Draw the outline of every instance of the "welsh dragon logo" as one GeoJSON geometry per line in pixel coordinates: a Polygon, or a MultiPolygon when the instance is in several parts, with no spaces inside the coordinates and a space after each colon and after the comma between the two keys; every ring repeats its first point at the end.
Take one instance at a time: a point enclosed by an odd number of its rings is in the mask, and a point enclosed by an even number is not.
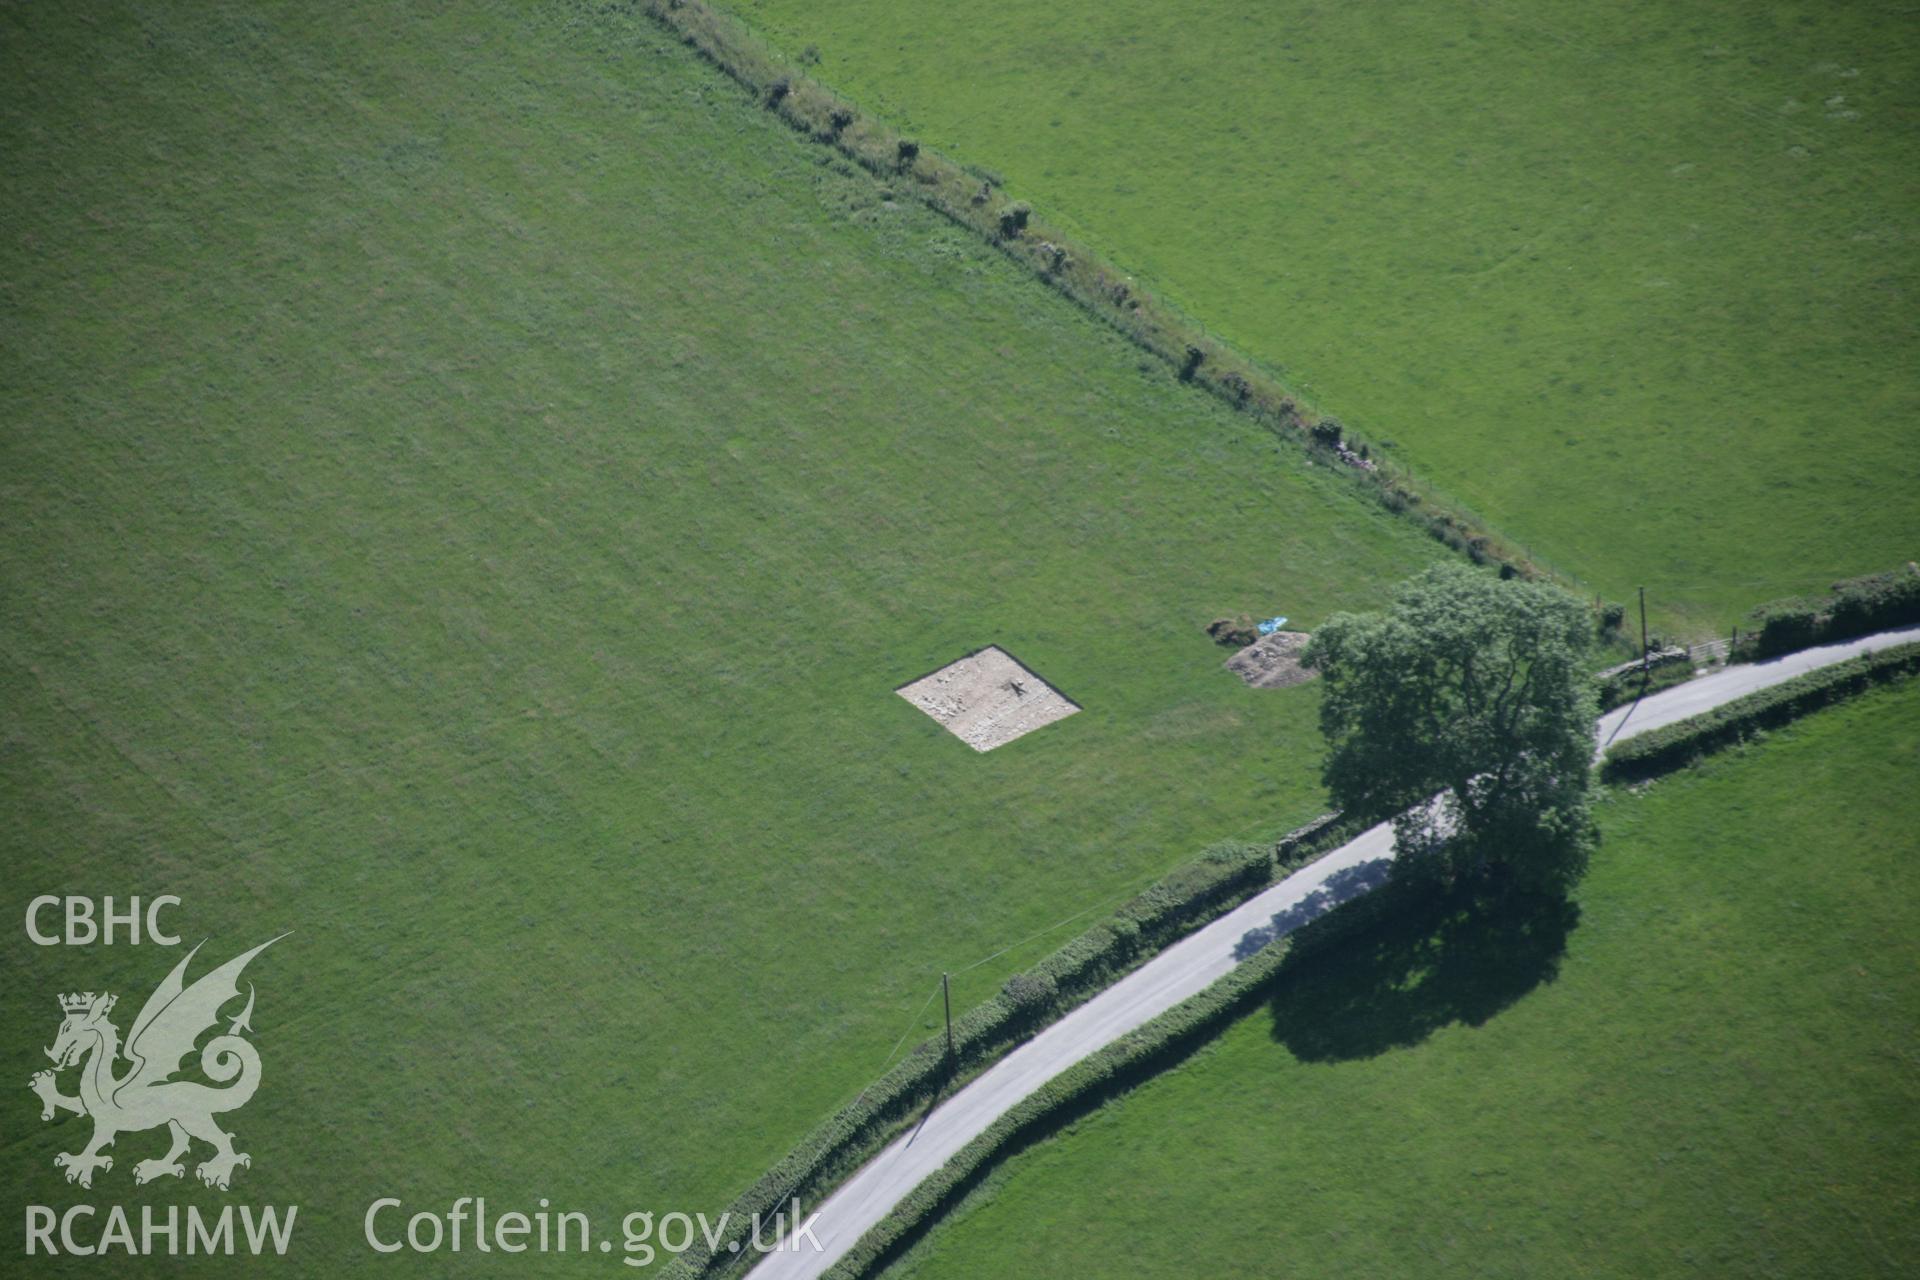
{"type": "Polygon", "coordinates": [[[258,1088],[261,1071],[259,1053],[241,1034],[249,1031],[255,996],[250,983],[245,1008],[199,1050],[200,1071],[222,1088],[173,1078],[204,1032],[218,1024],[220,1008],[239,996],[238,981],[247,964],[279,937],[243,953],[186,986],[185,973],[199,946],[188,953],[145,1002],[127,1036],[123,1055],[132,1065],[116,1076],[115,1065],[122,1052],[118,1030],[109,1019],[118,997],[88,992],[60,996],[63,1019],[54,1045],[45,1051],[56,1067],[35,1073],[29,1085],[42,1101],[42,1120],[51,1120],[62,1110],[93,1118],[93,1136],[82,1150],[54,1157],[69,1181],[90,1188],[95,1170],[110,1171],[114,1161],[102,1152],[118,1135],[167,1126],[172,1144],[163,1157],[138,1161],[133,1170],[136,1184],[186,1172],[182,1160],[195,1138],[214,1147],[214,1155],[198,1164],[196,1175],[209,1186],[228,1190],[235,1168],[252,1164],[213,1117],[244,1107],[258,1088]],[[79,1064],[78,1096],[58,1092],[57,1073],[79,1064]]]}

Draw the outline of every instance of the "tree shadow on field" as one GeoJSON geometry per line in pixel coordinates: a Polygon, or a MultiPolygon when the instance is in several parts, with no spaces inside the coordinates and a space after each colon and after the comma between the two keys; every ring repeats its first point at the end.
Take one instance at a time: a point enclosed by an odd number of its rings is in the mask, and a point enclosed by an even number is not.
{"type": "Polygon", "coordinates": [[[1579,921],[1579,907],[1567,899],[1508,895],[1490,898],[1457,889],[1416,901],[1378,926],[1282,968],[1270,1005],[1274,1037],[1302,1061],[1323,1062],[1359,1059],[1419,1044],[1437,1030],[1454,1022],[1479,1027],[1541,984],[1555,979],[1568,937],[1579,921]]]}

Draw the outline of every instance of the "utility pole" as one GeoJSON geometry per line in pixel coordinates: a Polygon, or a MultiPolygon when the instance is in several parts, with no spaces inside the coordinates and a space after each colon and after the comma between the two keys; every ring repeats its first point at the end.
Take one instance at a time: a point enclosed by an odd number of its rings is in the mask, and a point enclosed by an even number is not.
{"type": "Polygon", "coordinates": [[[943,971],[943,1000],[945,1012],[947,1055],[950,1063],[954,1058],[954,1049],[951,1012],[950,987],[950,975],[943,971]]]}
{"type": "Polygon", "coordinates": [[[1639,606],[1642,636],[1642,651],[1643,677],[1650,672],[1648,638],[1645,605],[1645,589],[1642,585],[1639,589],[1639,606]]]}

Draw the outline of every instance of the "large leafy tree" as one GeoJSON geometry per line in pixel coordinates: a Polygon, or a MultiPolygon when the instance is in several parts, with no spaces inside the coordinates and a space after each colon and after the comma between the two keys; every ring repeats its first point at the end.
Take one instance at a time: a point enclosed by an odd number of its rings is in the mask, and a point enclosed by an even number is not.
{"type": "Polygon", "coordinates": [[[1500,579],[1458,564],[1437,566],[1401,584],[1385,613],[1337,614],[1317,631],[1303,658],[1325,676],[1320,722],[1330,748],[1322,776],[1336,803],[1351,813],[1395,819],[1397,872],[1449,880],[1484,877],[1546,891],[1562,891],[1582,873],[1595,836],[1589,806],[1594,707],[1581,662],[1593,628],[1582,603],[1548,584],[1500,579]]]}

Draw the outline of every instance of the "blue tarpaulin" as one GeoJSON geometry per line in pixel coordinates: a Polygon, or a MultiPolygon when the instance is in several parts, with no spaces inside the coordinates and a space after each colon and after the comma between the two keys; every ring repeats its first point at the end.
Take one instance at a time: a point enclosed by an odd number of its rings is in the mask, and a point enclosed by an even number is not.
{"type": "Polygon", "coordinates": [[[1287,621],[1287,616],[1277,616],[1261,622],[1257,624],[1257,632],[1262,636],[1270,635],[1282,628],[1287,621]]]}

